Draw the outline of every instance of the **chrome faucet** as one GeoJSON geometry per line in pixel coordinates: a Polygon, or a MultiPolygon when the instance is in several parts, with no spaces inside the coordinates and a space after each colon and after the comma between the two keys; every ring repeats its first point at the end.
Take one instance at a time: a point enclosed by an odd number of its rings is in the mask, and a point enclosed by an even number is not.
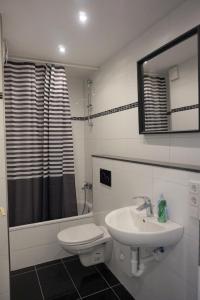
{"type": "Polygon", "coordinates": [[[133,197],[133,199],[143,199],[144,201],[144,203],[138,206],[137,209],[138,211],[142,211],[142,210],[146,209],[146,213],[147,217],[153,217],[154,215],[153,210],[153,206],[151,200],[148,196],[135,196],[137,197],[133,197]]]}

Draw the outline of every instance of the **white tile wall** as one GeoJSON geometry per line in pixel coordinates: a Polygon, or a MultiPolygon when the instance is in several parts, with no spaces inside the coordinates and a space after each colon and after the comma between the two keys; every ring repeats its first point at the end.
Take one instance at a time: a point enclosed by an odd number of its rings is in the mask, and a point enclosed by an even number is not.
{"type": "MultiPolygon", "coordinates": [[[[96,113],[115,107],[127,104],[138,100],[137,90],[137,60],[186,31],[199,24],[200,16],[200,1],[194,0],[186,1],[162,20],[154,25],[123,49],[116,55],[106,62],[93,77],[93,89],[94,91],[92,99],[94,113],[96,113]]],[[[183,163],[200,164],[200,157],[199,153],[200,145],[200,133],[193,134],[163,135],[138,136],[138,108],[129,110],[98,118],[93,120],[94,126],[86,131],[86,176],[89,181],[92,175],[91,154],[100,153],[136,157],[183,163]]]]}
{"type": "MultiPolygon", "coordinates": [[[[91,155],[97,153],[149,159],[181,163],[200,164],[200,152],[199,134],[186,134],[147,136],[139,136],[138,131],[138,109],[133,109],[93,119],[93,128],[86,127],[86,178],[90,181],[93,175],[94,193],[94,205],[95,221],[99,224],[104,224],[104,219],[107,212],[115,208],[131,204],[133,200],[131,200],[132,196],[140,194],[147,194],[154,199],[155,205],[161,192],[164,192],[169,204],[169,211],[171,219],[184,225],[184,237],[171,251],[164,261],[155,267],[140,280],[130,279],[122,273],[115,257],[118,249],[115,242],[113,257],[109,266],[113,271],[138,300],[152,299],[197,300],[197,276],[199,232],[198,221],[189,218],[188,195],[188,179],[200,180],[200,176],[193,173],[155,167],[150,167],[131,165],[124,163],[122,168],[121,163],[95,159],[95,166],[92,171],[92,160],[91,155]],[[114,175],[112,189],[106,188],[99,185],[99,177],[98,170],[99,166],[111,169],[114,175]]],[[[95,75],[93,87],[94,93],[92,98],[93,110],[96,113],[132,102],[137,101],[137,75],[136,62],[140,58],[164,44],[178,35],[198,24],[200,16],[200,1],[191,0],[186,2],[165,18],[148,30],[135,41],[123,49],[114,57],[107,61],[95,75]]]]}
{"type": "Polygon", "coordinates": [[[116,208],[134,204],[133,196],[142,195],[146,195],[151,197],[156,210],[158,200],[162,192],[168,203],[169,215],[171,220],[184,226],[184,234],[180,242],[167,251],[165,259],[158,263],[154,263],[142,277],[137,279],[128,277],[121,269],[120,261],[116,258],[120,245],[114,242],[113,256],[109,266],[113,271],[135,297],[138,300],[153,300],[158,299],[167,300],[171,299],[176,300],[197,300],[198,263],[199,233],[199,221],[190,217],[190,210],[188,192],[188,184],[190,180],[195,180],[200,181],[200,174],[189,172],[158,167],[149,166],[98,158],[93,158],[94,212],[95,221],[99,224],[104,224],[105,215],[111,210],[116,208]],[[105,168],[112,171],[112,187],[107,187],[99,183],[99,168],[105,168]]]}

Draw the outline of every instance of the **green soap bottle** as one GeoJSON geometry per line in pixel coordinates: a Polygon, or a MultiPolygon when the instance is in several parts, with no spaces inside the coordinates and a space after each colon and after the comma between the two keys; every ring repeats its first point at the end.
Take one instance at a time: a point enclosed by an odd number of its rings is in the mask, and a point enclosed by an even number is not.
{"type": "Polygon", "coordinates": [[[164,198],[163,194],[161,194],[160,199],[158,205],[158,222],[163,223],[167,222],[168,218],[167,209],[167,203],[165,199],[164,198]]]}

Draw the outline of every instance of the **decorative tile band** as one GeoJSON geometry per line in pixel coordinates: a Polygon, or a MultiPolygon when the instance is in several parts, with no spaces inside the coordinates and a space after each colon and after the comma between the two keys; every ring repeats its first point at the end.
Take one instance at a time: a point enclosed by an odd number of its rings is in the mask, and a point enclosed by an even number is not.
{"type": "MultiPolygon", "coordinates": [[[[97,118],[103,116],[109,115],[115,113],[127,110],[138,107],[138,103],[137,101],[126,105],[121,106],[111,109],[99,113],[93,114],[90,116],[90,120],[91,119],[97,118]]],[[[185,106],[177,108],[172,109],[172,110],[167,112],[167,115],[169,115],[173,113],[190,110],[193,109],[199,108],[199,104],[195,104],[193,105],[185,106]]],[[[88,120],[88,116],[82,116],[80,117],[71,117],[71,120],[81,121],[85,121],[88,120]]]]}
{"type": "Polygon", "coordinates": [[[137,107],[138,107],[138,102],[134,102],[132,103],[118,107],[111,109],[98,113],[91,115],[90,119],[91,117],[91,119],[107,115],[115,113],[122,111],[131,109],[137,107]]]}
{"type": "MultiPolygon", "coordinates": [[[[108,115],[119,112],[131,109],[137,107],[138,107],[138,102],[134,102],[126,105],[121,106],[111,109],[98,113],[94,114],[91,115],[90,118],[91,119],[97,118],[103,116],[108,115]]],[[[70,119],[74,120],[78,120],[83,121],[88,120],[88,116],[84,116],[86,117],[73,117],[70,119]]]]}
{"type": "Polygon", "coordinates": [[[170,114],[182,111],[185,111],[194,109],[199,108],[199,104],[195,104],[193,105],[185,106],[177,108],[175,108],[169,111],[167,114],[170,115],[170,114]]]}
{"type": "Polygon", "coordinates": [[[84,121],[86,120],[86,117],[71,117],[71,120],[84,121]]]}

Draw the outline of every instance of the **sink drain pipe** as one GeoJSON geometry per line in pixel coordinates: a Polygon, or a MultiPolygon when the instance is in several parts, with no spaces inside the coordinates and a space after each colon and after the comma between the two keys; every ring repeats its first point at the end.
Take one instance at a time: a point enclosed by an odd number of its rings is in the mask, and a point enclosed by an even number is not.
{"type": "Polygon", "coordinates": [[[151,255],[148,256],[144,258],[141,257],[141,248],[131,248],[131,271],[132,275],[136,277],[140,277],[144,272],[146,268],[147,263],[151,262],[152,261],[160,261],[162,258],[165,251],[166,250],[162,247],[157,247],[152,251],[151,255]]]}
{"type": "Polygon", "coordinates": [[[131,271],[132,275],[136,277],[140,277],[144,272],[145,268],[144,264],[141,261],[141,255],[140,251],[141,252],[140,248],[135,248],[137,249],[131,249],[131,271]]]}

